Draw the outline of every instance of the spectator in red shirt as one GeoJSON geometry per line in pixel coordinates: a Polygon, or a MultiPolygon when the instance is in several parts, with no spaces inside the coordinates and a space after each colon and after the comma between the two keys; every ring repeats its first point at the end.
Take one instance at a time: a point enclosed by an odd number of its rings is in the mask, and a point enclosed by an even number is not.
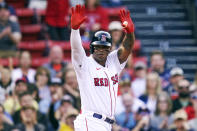
{"type": "MultiPolygon", "coordinates": [[[[85,0],[85,4],[86,8],[85,13],[87,17],[87,18],[86,22],[80,27],[85,31],[84,35],[89,35],[87,36],[88,38],[90,33],[90,38],[92,34],[97,31],[102,29],[103,30],[107,30],[108,28],[109,20],[108,15],[106,9],[101,6],[99,0],[85,0]]],[[[82,35],[82,41],[84,37],[82,35]]]]}
{"type": "Polygon", "coordinates": [[[67,20],[68,16],[69,4],[69,0],[48,0],[46,12],[46,24],[47,22],[49,36],[51,40],[58,40],[62,41],[65,40],[69,40],[69,36],[68,22],[67,20]]]}

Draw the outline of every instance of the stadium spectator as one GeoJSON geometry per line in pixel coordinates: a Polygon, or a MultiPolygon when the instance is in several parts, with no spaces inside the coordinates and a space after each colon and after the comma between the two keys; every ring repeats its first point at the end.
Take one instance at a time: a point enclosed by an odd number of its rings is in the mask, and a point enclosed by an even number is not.
{"type": "MultiPolygon", "coordinates": [[[[8,9],[10,13],[10,17],[15,16],[15,18],[13,19],[17,20],[15,8],[14,10],[14,7],[13,7],[9,5],[8,4],[8,9]]],[[[6,0],[0,0],[0,4],[2,4],[2,5],[7,3],[4,1],[6,0]]],[[[9,18],[12,19],[14,18],[9,18]]]]}
{"type": "Polygon", "coordinates": [[[51,79],[52,78],[57,77],[61,78],[63,73],[64,68],[66,67],[67,63],[66,64],[63,60],[63,51],[61,47],[57,45],[55,46],[54,46],[51,48],[49,56],[50,62],[46,64],[44,64],[44,67],[48,69],[50,72],[51,79]]]}
{"type": "Polygon", "coordinates": [[[109,24],[108,29],[112,37],[112,50],[113,50],[117,49],[120,45],[121,43],[120,42],[122,41],[123,35],[122,26],[120,22],[118,21],[113,21],[109,24]]]}
{"type": "Polygon", "coordinates": [[[0,57],[6,57],[10,56],[15,57],[17,53],[17,45],[20,43],[22,35],[21,34],[19,25],[17,21],[12,21],[8,18],[10,18],[10,13],[8,9],[9,8],[7,4],[3,2],[3,3],[0,4],[0,44],[0,57]]]}
{"type": "Polygon", "coordinates": [[[170,131],[194,131],[189,125],[188,123],[187,116],[186,112],[183,110],[177,110],[174,114],[174,122],[171,126],[170,129],[170,131]]]}
{"type": "Polygon", "coordinates": [[[11,121],[9,120],[5,114],[4,108],[3,105],[0,104],[0,131],[11,131],[13,129],[13,125],[11,121]]]}
{"type": "Polygon", "coordinates": [[[28,91],[28,87],[27,82],[25,79],[19,79],[15,82],[15,86],[14,91],[11,97],[9,97],[5,100],[4,105],[6,112],[9,112],[7,113],[11,114],[17,110],[21,109],[20,108],[19,101],[19,96],[25,92],[28,91]]]}
{"type": "Polygon", "coordinates": [[[108,14],[106,12],[107,10],[100,5],[100,1],[98,0],[85,0],[85,7],[86,5],[85,12],[86,17],[87,15],[87,19],[81,26],[81,30],[84,30],[84,34],[82,36],[82,40],[84,40],[88,41],[90,37],[94,34],[93,33],[99,30],[107,30],[108,28],[109,21],[108,14]]]}
{"type": "Polygon", "coordinates": [[[79,92],[77,80],[75,72],[73,69],[69,69],[71,70],[66,70],[63,76],[64,82],[65,82],[63,86],[63,87],[64,94],[66,94],[70,96],[71,96],[74,101],[74,107],[78,109],[79,111],[81,107],[80,100],[80,94],[79,92]]]}
{"type": "Polygon", "coordinates": [[[150,111],[152,114],[155,111],[156,107],[157,97],[161,91],[161,83],[159,75],[156,73],[150,72],[152,73],[148,73],[147,75],[146,82],[146,89],[145,94],[142,95],[138,98],[141,100],[145,103],[147,107],[150,111]]]}
{"type": "Polygon", "coordinates": [[[37,120],[36,109],[32,106],[27,106],[29,107],[24,107],[21,109],[20,116],[19,116],[21,120],[21,123],[17,124],[15,128],[16,129],[18,129],[20,131],[47,131],[44,125],[43,125],[39,122],[37,120]]]}
{"type": "Polygon", "coordinates": [[[184,74],[183,70],[179,67],[175,67],[171,69],[170,74],[170,84],[163,90],[166,91],[170,94],[171,98],[172,96],[172,99],[174,99],[178,97],[178,91],[177,93],[178,88],[177,90],[178,86],[178,81],[183,80],[184,78],[184,74]]]}
{"type": "Polygon", "coordinates": [[[156,109],[154,113],[154,114],[151,115],[150,119],[150,123],[151,127],[152,127],[157,130],[162,131],[168,131],[169,127],[173,122],[173,117],[171,113],[172,106],[172,102],[170,96],[165,92],[161,92],[163,93],[160,93],[157,99],[156,109]]]}
{"type": "Polygon", "coordinates": [[[190,101],[190,94],[189,90],[190,82],[188,80],[184,79],[179,81],[178,82],[178,89],[179,97],[174,100],[173,101],[173,105],[172,112],[174,112],[185,107],[186,107],[191,104],[190,101]]]}
{"type": "Polygon", "coordinates": [[[52,78],[50,82],[49,86],[51,97],[51,101],[49,107],[49,111],[48,113],[49,119],[53,129],[57,129],[59,127],[59,123],[58,122],[55,118],[54,114],[59,108],[61,104],[61,99],[63,95],[62,84],[62,83],[60,78],[52,78]]]}
{"type": "Polygon", "coordinates": [[[136,124],[133,130],[131,131],[152,131],[152,127],[150,125],[150,110],[149,112],[148,108],[143,107],[143,108],[140,107],[137,112],[135,116],[136,122],[136,124]]]}
{"type": "Polygon", "coordinates": [[[15,112],[14,113],[12,116],[13,119],[15,124],[17,125],[18,124],[22,122],[22,118],[20,117],[21,113],[24,108],[33,107],[35,110],[37,115],[36,117],[36,121],[39,121],[37,122],[44,124],[42,125],[47,126],[48,123],[47,118],[46,116],[38,111],[38,107],[39,108],[37,103],[33,98],[31,94],[27,92],[25,92],[21,94],[19,98],[20,108],[20,109],[15,112]]]}
{"type": "Polygon", "coordinates": [[[163,53],[160,51],[153,51],[151,55],[151,65],[150,70],[158,73],[161,79],[162,89],[165,89],[169,84],[170,72],[169,70],[165,68],[165,59],[163,53]]]}
{"type": "Polygon", "coordinates": [[[133,99],[132,101],[133,97],[130,95],[132,94],[126,93],[122,95],[122,100],[125,110],[126,111],[122,112],[119,114],[115,116],[116,120],[116,123],[119,127],[120,125],[120,129],[118,130],[130,130],[134,128],[135,124],[134,113],[132,111],[132,105],[133,99]]]}
{"type": "Polygon", "coordinates": [[[146,83],[147,65],[146,67],[146,64],[144,62],[140,61],[139,61],[135,63],[134,68],[134,72],[135,78],[132,82],[132,83],[131,87],[135,97],[138,97],[145,93],[146,83]]]}
{"type": "Polygon", "coordinates": [[[13,70],[12,73],[12,79],[14,82],[18,79],[22,78],[27,79],[25,80],[29,83],[34,83],[35,81],[34,79],[36,71],[35,70],[31,68],[31,55],[28,51],[24,51],[20,53],[19,58],[19,67],[13,70]]]}
{"type": "Polygon", "coordinates": [[[38,109],[38,105],[36,101],[34,100],[33,99],[32,95],[28,92],[24,92],[19,95],[19,100],[20,108],[13,113],[13,119],[15,124],[19,124],[17,123],[21,122],[21,120],[19,116],[20,116],[20,114],[21,108],[30,106],[34,106],[35,109],[38,109]]]}
{"type": "Polygon", "coordinates": [[[54,129],[57,130],[60,126],[60,121],[64,119],[65,115],[67,114],[69,110],[74,110],[74,107],[72,105],[73,101],[71,97],[67,95],[65,95],[61,100],[60,96],[59,98],[55,97],[55,94],[52,98],[52,102],[50,106],[49,113],[49,119],[54,129]],[[60,105],[56,110],[55,107],[55,103],[57,103],[57,101],[60,101],[60,105]]]}
{"type": "Polygon", "coordinates": [[[126,93],[127,95],[127,93],[131,94],[132,98],[132,107],[131,105],[132,112],[135,112],[133,113],[137,112],[138,108],[141,107],[145,107],[145,106],[144,102],[140,100],[136,97],[135,98],[131,89],[131,82],[127,80],[123,80],[125,81],[120,81],[119,87],[120,95],[118,95],[117,99],[116,108],[115,115],[117,115],[121,113],[121,112],[125,112],[125,108],[123,104],[122,97],[122,95],[126,93]]]}
{"type": "Polygon", "coordinates": [[[48,30],[49,35],[51,40],[61,41],[68,40],[69,40],[69,32],[68,23],[68,19],[69,13],[68,15],[69,7],[69,0],[47,0],[46,17],[45,17],[46,19],[45,20],[47,24],[48,30]]]}
{"type": "Polygon", "coordinates": [[[0,87],[0,103],[3,104],[3,103],[7,97],[11,96],[13,92],[14,88],[14,84],[11,79],[11,73],[9,69],[5,68],[4,67],[1,71],[0,87]]]}
{"type": "Polygon", "coordinates": [[[48,111],[48,110],[51,100],[50,90],[48,84],[49,86],[50,80],[50,72],[44,67],[39,67],[36,72],[35,79],[37,88],[38,88],[39,105],[39,109],[41,112],[46,114],[48,111]]]}
{"type": "Polygon", "coordinates": [[[74,131],[74,121],[76,118],[78,114],[78,111],[76,109],[68,108],[68,110],[66,114],[65,113],[61,121],[59,130],[57,131],[74,131]]]}

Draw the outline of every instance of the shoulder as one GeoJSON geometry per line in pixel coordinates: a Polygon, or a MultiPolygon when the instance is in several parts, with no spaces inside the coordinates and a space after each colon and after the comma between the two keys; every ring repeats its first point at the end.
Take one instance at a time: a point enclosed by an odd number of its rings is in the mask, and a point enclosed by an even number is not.
{"type": "Polygon", "coordinates": [[[13,20],[9,20],[8,22],[8,26],[9,24],[12,28],[16,28],[19,29],[19,25],[20,26],[18,22],[13,20]]]}
{"type": "Polygon", "coordinates": [[[13,126],[12,125],[5,122],[4,121],[3,126],[8,129],[13,128],[13,126]]]}
{"type": "Polygon", "coordinates": [[[44,125],[37,123],[39,124],[37,124],[34,126],[40,130],[38,131],[44,131],[45,129],[44,125]]]}
{"type": "Polygon", "coordinates": [[[12,73],[21,73],[22,72],[20,68],[17,68],[13,70],[12,73]]]}
{"type": "Polygon", "coordinates": [[[118,58],[118,53],[117,55],[118,51],[119,50],[115,50],[111,52],[110,52],[107,58],[108,59],[118,58]]]}
{"type": "Polygon", "coordinates": [[[18,25],[20,24],[16,21],[10,20],[8,20],[8,24],[11,25],[18,25]]]}
{"type": "Polygon", "coordinates": [[[16,125],[15,128],[22,130],[25,128],[24,124],[20,123],[16,125]]]}
{"type": "Polygon", "coordinates": [[[36,73],[35,69],[30,68],[29,71],[29,73],[36,73]]]}

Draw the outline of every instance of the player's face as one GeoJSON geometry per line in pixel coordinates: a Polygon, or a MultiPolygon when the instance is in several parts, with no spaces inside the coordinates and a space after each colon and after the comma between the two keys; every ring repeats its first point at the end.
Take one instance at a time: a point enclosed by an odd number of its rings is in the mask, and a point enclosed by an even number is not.
{"type": "Polygon", "coordinates": [[[110,53],[111,49],[111,47],[110,47],[99,45],[100,46],[96,46],[95,45],[94,50],[93,56],[95,60],[99,63],[105,62],[109,53],[110,53]]]}

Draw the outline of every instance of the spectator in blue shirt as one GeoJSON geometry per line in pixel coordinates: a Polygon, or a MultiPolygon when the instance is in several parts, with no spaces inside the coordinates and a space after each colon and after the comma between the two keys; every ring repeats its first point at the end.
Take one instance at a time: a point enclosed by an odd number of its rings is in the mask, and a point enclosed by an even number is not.
{"type": "Polygon", "coordinates": [[[165,68],[165,59],[163,53],[160,51],[153,51],[151,55],[151,61],[150,59],[151,65],[150,70],[154,72],[157,72],[159,75],[161,79],[162,84],[162,88],[165,89],[169,84],[170,72],[169,70],[165,68]]]}
{"type": "Polygon", "coordinates": [[[132,130],[130,129],[134,128],[135,124],[134,114],[133,114],[132,110],[131,106],[132,108],[132,99],[133,99],[131,95],[132,94],[126,93],[124,94],[123,94],[122,98],[123,104],[125,107],[125,111],[116,116],[116,121],[118,126],[119,125],[122,129],[127,128],[125,129],[132,130]]]}

